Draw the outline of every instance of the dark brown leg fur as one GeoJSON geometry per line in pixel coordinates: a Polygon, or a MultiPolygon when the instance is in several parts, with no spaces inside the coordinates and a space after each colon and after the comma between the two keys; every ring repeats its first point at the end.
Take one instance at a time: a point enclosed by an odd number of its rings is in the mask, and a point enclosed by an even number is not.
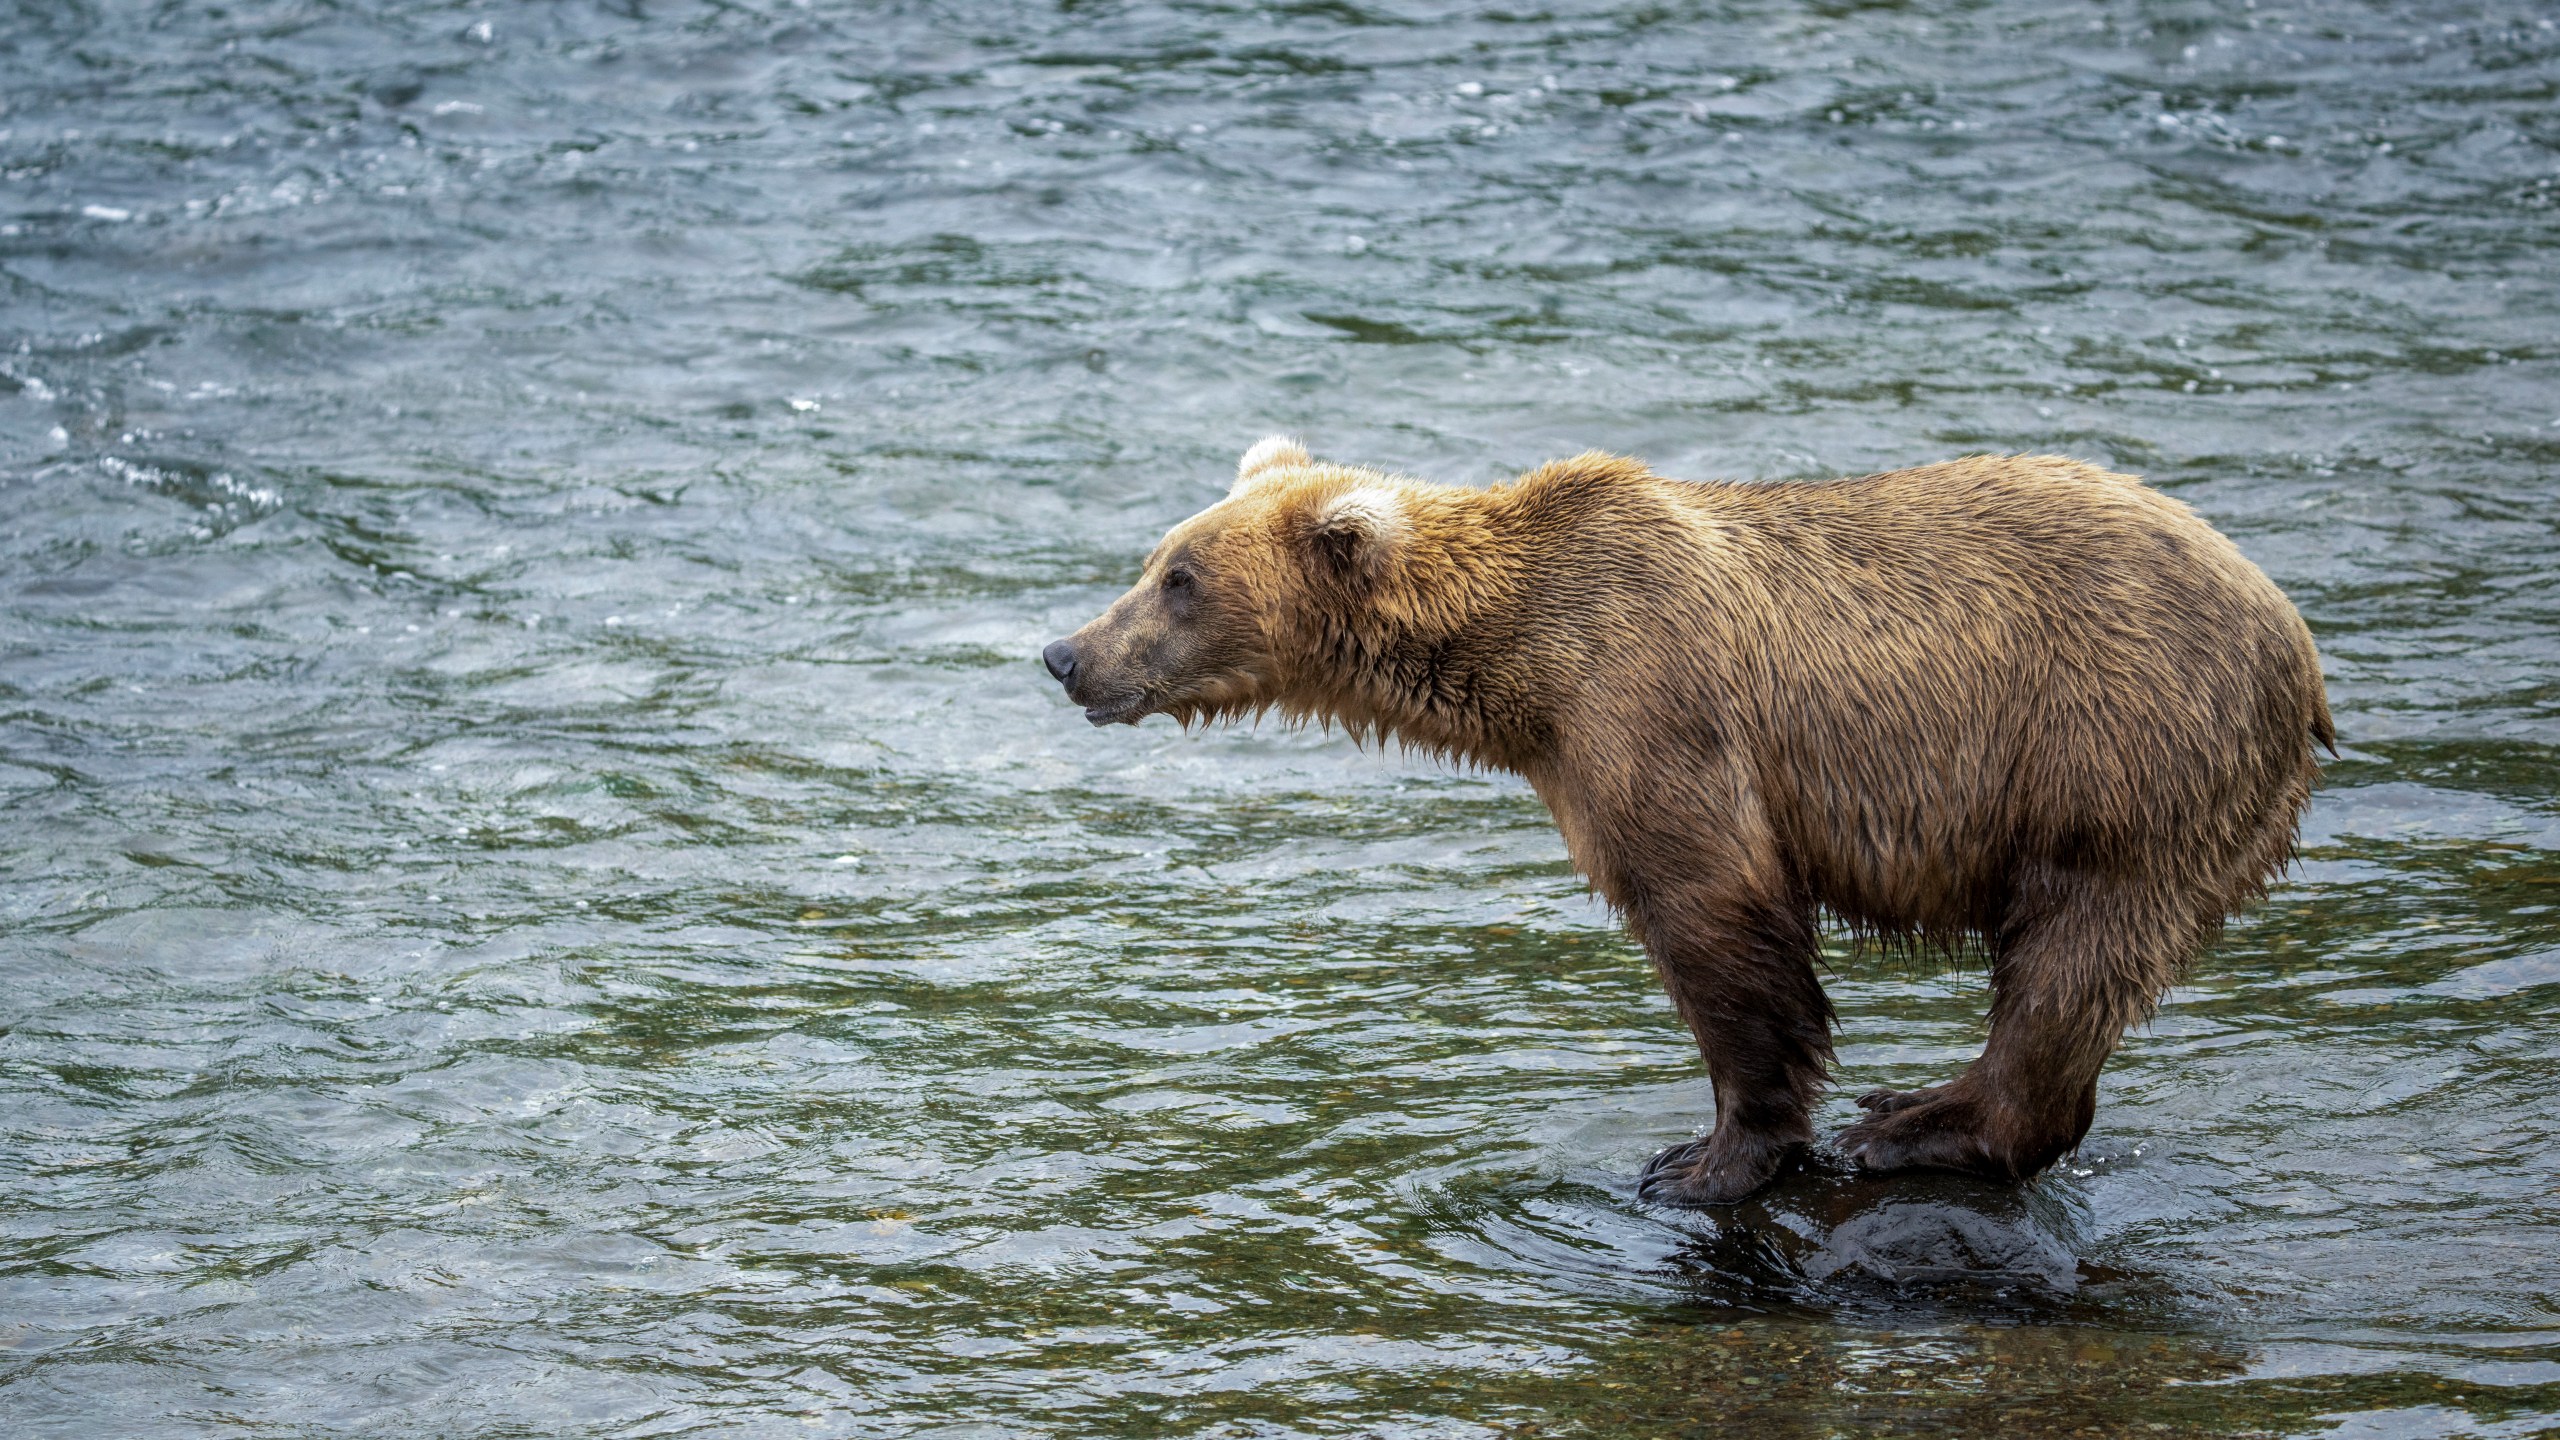
{"type": "Polygon", "coordinates": [[[1712,1135],[1658,1154],[1639,1179],[1639,1198],[1665,1204],[1700,1205],[1738,1201],[1769,1181],[1790,1153],[1812,1139],[1809,1110],[1831,1058],[1831,1008],[1813,969],[1815,934],[1810,907],[1711,892],[1693,882],[1691,891],[1669,905],[1654,899],[1631,909],[1630,916],[1680,1014],[1696,1038],[1714,1087],[1717,1115],[1712,1135]]]}
{"type": "Polygon", "coordinates": [[[2126,1027],[2146,1015],[2207,930],[2164,890],[2090,874],[2047,870],[2029,878],[1995,944],[1990,1034],[1983,1056],[1945,1085],[1907,1092],[1878,1092],[1862,1099],[1871,1113],[1839,1135],[1841,1149],[1867,1170],[1941,1168],[2017,1182],[2032,1176],[2078,1145],[2093,1118],[2098,1073],[2126,1027]]]}

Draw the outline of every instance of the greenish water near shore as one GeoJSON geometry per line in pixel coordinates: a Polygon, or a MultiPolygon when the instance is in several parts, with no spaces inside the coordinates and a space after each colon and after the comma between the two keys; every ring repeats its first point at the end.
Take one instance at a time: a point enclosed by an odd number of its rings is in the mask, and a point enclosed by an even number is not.
{"type": "MultiPolygon", "coordinates": [[[[249,3],[220,6],[0,3],[0,1351],[0,1429],[23,1435],[1669,1436],[2523,1436],[2560,1432],[2560,269],[2560,28],[2537,6],[2101,4],[1303,6],[249,3]],[[2295,869],[2113,1063],[2087,1149],[2028,1193],[1814,1171],[1727,1215],[1637,1205],[1635,1167],[1708,1119],[1708,1086],[1640,955],[1586,896],[1526,788],[1289,731],[1088,730],[1034,656],[1118,591],[1161,529],[1212,497],[1241,447],[1278,428],[1332,455],[1472,483],[1595,446],[1701,478],[1852,474],[1979,450],[2058,450],[2147,475],[2225,529],[2299,601],[2324,649],[2342,736],[2295,869]]],[[[1943,1076],[1979,1043],[1980,975],[1839,953],[1840,1126],[1861,1089],[1943,1076]]]]}

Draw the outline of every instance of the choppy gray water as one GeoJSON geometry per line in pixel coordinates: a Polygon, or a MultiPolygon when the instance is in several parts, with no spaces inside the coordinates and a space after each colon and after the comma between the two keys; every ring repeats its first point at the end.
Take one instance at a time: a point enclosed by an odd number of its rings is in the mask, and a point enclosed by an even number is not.
{"type": "MultiPolygon", "coordinates": [[[[2560,60],[2559,16],[2540,4],[1567,4],[1510,11],[1380,0],[1279,5],[623,3],[13,0],[0,14],[0,1427],[16,1435],[2529,1435],[2560,1429],[2560,60]],[[1473,482],[1596,445],[1693,477],[1847,474],[1985,449],[2058,449],[2149,475],[2225,528],[2300,601],[2326,651],[2346,748],[2311,816],[2305,862],[2114,1063],[2087,1151],[2028,1194],[1811,1175],[1724,1217],[1636,1205],[1634,1167],[1706,1119],[1708,1088],[1639,955],[1585,897],[1526,790],[1290,732],[1090,731],[1039,672],[1036,647],[1094,610],[1258,434],[1289,428],[1329,454],[1473,482]]],[[[1976,1044],[1980,978],[1839,955],[1844,1096],[1942,1074],[1976,1044]]]]}

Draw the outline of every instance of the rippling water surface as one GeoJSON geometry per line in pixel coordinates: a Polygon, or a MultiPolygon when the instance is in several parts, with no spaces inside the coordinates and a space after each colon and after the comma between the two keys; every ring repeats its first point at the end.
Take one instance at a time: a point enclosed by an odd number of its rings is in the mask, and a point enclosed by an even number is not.
{"type": "MultiPolygon", "coordinates": [[[[1507,11],[1402,0],[1170,5],[13,0],[0,7],[0,1383],[0,1428],[23,1435],[2539,1435],[2560,1417],[2560,28],[2537,3],[1579,3],[1507,11]],[[1640,955],[1586,897],[1525,788],[1287,731],[1089,731],[1032,657],[1123,585],[1149,544],[1273,428],[1333,455],[1473,483],[1594,445],[1691,477],[1849,474],[1980,450],[2055,449],[2147,474],[2227,530],[2297,598],[2324,647],[2345,746],[2309,819],[2304,861],[2112,1064],[2088,1147],[2029,1193],[1810,1172],[1730,1214],[1666,1213],[1632,1199],[1636,1165],[1707,1120],[1709,1088],[1640,955]]],[[[1944,1074],[1979,1042],[1980,975],[1835,954],[1845,1095],[1944,1074]]]]}

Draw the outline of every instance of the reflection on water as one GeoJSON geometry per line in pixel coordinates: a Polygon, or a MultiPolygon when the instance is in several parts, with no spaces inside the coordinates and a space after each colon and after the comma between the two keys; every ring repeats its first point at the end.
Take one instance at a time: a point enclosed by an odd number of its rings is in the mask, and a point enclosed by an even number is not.
{"type": "MultiPolygon", "coordinates": [[[[1388,5],[311,4],[147,7],[107,0],[0,10],[0,1167],[0,1428],[22,1434],[1663,1435],[2532,1435],[2560,1427],[2558,722],[2557,24],[2530,6],[1571,5],[1528,13],[1388,5]],[[2057,449],[2151,476],[2227,530],[2300,601],[2324,647],[2347,755],[2329,769],[2297,866],[2112,1065],[2088,1149],[2026,1194],[1809,1169],[1732,1212],[1664,1213],[1632,1200],[1636,1167],[1708,1119],[1706,1082],[1639,955],[1585,896],[1525,789],[1285,731],[1088,731],[1033,658],[1272,428],[1333,454],[1473,482],[1599,444],[1684,475],[1846,474],[1977,450],[2057,449]]],[[[1980,975],[1839,952],[1842,1125],[1862,1089],[1941,1078],[1979,1043],[1980,975]]]]}

